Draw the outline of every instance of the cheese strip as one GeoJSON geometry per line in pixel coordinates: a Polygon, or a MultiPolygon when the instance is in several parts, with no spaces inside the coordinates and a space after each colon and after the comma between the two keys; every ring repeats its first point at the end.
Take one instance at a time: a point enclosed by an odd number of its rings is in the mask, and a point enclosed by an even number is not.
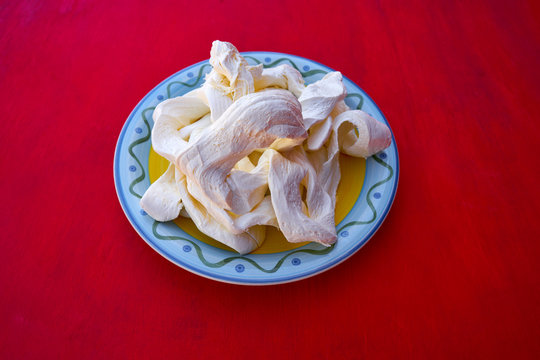
{"type": "Polygon", "coordinates": [[[271,158],[269,176],[269,185],[272,196],[272,202],[280,229],[289,242],[295,242],[314,241],[327,246],[335,242],[337,238],[334,222],[334,205],[331,198],[324,190],[313,167],[309,162],[303,150],[299,147],[288,153],[286,157],[276,152],[271,158]],[[302,182],[307,188],[306,204],[308,209],[304,209],[300,188],[302,182]]]}
{"type": "Polygon", "coordinates": [[[203,88],[206,98],[207,104],[211,110],[211,116],[212,122],[216,122],[232,103],[241,97],[254,92],[255,90],[254,77],[261,77],[262,66],[253,67],[248,65],[247,61],[243,58],[235,47],[230,43],[217,40],[212,43],[210,62],[213,68],[209,74],[207,74],[203,88]]]}
{"type": "Polygon", "coordinates": [[[332,72],[327,74],[320,80],[307,86],[298,99],[302,107],[302,113],[305,129],[308,130],[314,125],[325,120],[330,114],[335,107],[337,103],[343,100],[347,93],[346,89],[342,81],[342,76],[340,72],[332,72]]]}
{"type": "Polygon", "coordinates": [[[203,206],[197,200],[192,197],[187,188],[186,177],[180,172],[176,170],[176,182],[181,198],[186,210],[197,227],[203,233],[232,248],[241,254],[249,253],[261,245],[264,240],[266,231],[264,226],[253,226],[246,231],[240,234],[233,234],[228,231],[211,217],[203,206]]]}
{"type": "Polygon", "coordinates": [[[230,95],[230,88],[228,79],[223,75],[214,70],[206,75],[205,82],[202,88],[205,95],[205,102],[210,109],[211,113],[211,121],[214,122],[218,119],[233,102],[232,98],[230,95]]]}
{"type": "Polygon", "coordinates": [[[178,217],[182,206],[181,197],[176,184],[174,166],[170,164],[165,173],[152,184],[150,186],[144,194],[140,201],[141,208],[145,211],[154,219],[161,222],[169,221],[178,217]]]}
{"type": "Polygon", "coordinates": [[[339,100],[336,104],[334,108],[331,112],[327,119],[312,126],[309,130],[309,136],[307,140],[307,150],[313,151],[321,149],[328,140],[332,131],[333,119],[341,113],[350,109],[346,104],[344,100],[339,100]]]}
{"type": "MultiPolygon", "coordinates": [[[[244,200],[250,202],[254,207],[262,201],[267,188],[267,177],[269,166],[269,159],[273,150],[266,150],[261,156],[256,167],[247,172],[236,170],[231,170],[231,177],[235,174],[244,173],[244,177],[253,177],[245,180],[245,187],[232,181],[228,181],[234,186],[232,190],[244,197],[244,200]]],[[[240,234],[246,230],[245,220],[237,221],[238,215],[232,213],[219,206],[208,197],[197,183],[188,178],[187,180],[188,190],[191,195],[201,203],[207,211],[216,221],[230,232],[234,234],[240,234]]],[[[267,218],[275,218],[273,211],[266,214],[267,218]]],[[[244,214],[242,216],[252,213],[256,210],[252,209],[251,211],[244,214]]],[[[256,211],[261,211],[261,208],[256,211]]]]}
{"type": "Polygon", "coordinates": [[[334,148],[337,143],[338,149],[333,148],[333,151],[340,151],[352,156],[366,158],[383,150],[391,144],[391,133],[389,128],[383,123],[378,121],[363,111],[359,110],[349,110],[338,115],[335,120],[333,126],[334,148]]]}
{"type": "Polygon", "coordinates": [[[236,48],[230,43],[216,40],[212,44],[210,62],[214,71],[226,77],[229,82],[231,96],[233,101],[237,100],[241,97],[254,92],[255,90],[253,77],[247,62],[240,54],[236,48]]]}
{"type": "Polygon", "coordinates": [[[208,113],[209,109],[202,99],[203,94],[201,89],[196,89],[186,95],[166,100],[158,104],[153,114],[154,126],[152,130],[152,146],[157,153],[170,161],[174,163],[179,154],[187,148],[188,144],[182,137],[178,130],[189,125],[202,117],[208,113]]]}
{"type": "Polygon", "coordinates": [[[289,65],[285,64],[274,67],[263,69],[261,75],[257,77],[254,77],[255,90],[258,91],[270,87],[276,87],[289,90],[298,98],[305,89],[304,80],[301,74],[295,69],[289,65]]]}
{"type": "Polygon", "coordinates": [[[273,90],[247,95],[234,102],[221,117],[218,121],[205,129],[204,134],[179,155],[176,164],[183,173],[201,188],[204,195],[220,207],[240,215],[250,211],[253,204],[246,200],[246,195],[236,191],[235,179],[229,179],[228,175],[239,160],[248,155],[255,149],[265,148],[272,144],[275,140],[283,138],[292,139],[299,145],[307,136],[303,124],[300,109],[300,105],[296,99],[290,92],[283,90],[273,90]]]}

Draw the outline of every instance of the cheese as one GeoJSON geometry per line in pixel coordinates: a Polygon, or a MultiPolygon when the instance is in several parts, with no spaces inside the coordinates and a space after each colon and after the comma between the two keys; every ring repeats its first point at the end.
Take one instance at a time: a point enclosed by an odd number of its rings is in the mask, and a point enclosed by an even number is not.
{"type": "Polygon", "coordinates": [[[324,76],[321,80],[307,86],[298,99],[302,107],[302,115],[306,131],[314,125],[325,120],[335,108],[336,104],[344,99],[347,93],[346,89],[342,81],[342,76],[340,72],[330,72],[324,76]]]}
{"type": "Polygon", "coordinates": [[[333,244],[337,238],[334,221],[334,204],[330,196],[324,189],[318,177],[314,168],[310,163],[302,148],[298,147],[284,156],[276,152],[272,157],[269,175],[269,185],[272,196],[272,202],[280,229],[289,242],[299,242],[312,241],[327,245],[333,244]],[[305,186],[307,190],[305,211],[299,184],[305,186]]]}
{"type": "Polygon", "coordinates": [[[391,143],[391,133],[389,128],[383,123],[379,122],[365,112],[360,110],[350,110],[342,113],[336,117],[333,126],[334,146],[337,146],[340,150],[349,155],[359,157],[369,157],[387,148],[391,143]]]}
{"type": "Polygon", "coordinates": [[[180,153],[186,149],[188,145],[178,130],[189,125],[202,117],[208,113],[209,109],[202,99],[203,94],[200,88],[193,91],[183,96],[165,100],[156,107],[153,114],[154,126],[152,130],[152,145],[155,151],[169,161],[174,162],[180,153]]]}
{"type": "Polygon", "coordinates": [[[152,184],[150,186],[140,200],[140,206],[146,213],[156,220],[162,222],[172,220],[178,217],[182,207],[181,197],[176,185],[175,176],[175,168],[170,164],[165,173],[152,184]]]}
{"type": "Polygon", "coordinates": [[[294,94],[297,98],[300,97],[305,88],[304,81],[300,72],[289,65],[285,64],[270,68],[263,69],[260,75],[254,77],[254,81],[255,89],[258,91],[268,88],[275,87],[283,89],[287,89],[294,94]]]}
{"type": "Polygon", "coordinates": [[[232,44],[215,40],[212,45],[210,62],[212,68],[201,88],[192,91],[183,96],[165,100],[156,107],[153,116],[152,144],[156,152],[171,162],[170,166],[164,174],[148,188],[140,202],[142,208],[156,221],[168,221],[180,216],[190,217],[199,230],[242,254],[249,253],[261,245],[264,240],[267,226],[278,227],[289,242],[315,241],[329,247],[337,240],[334,219],[337,188],[340,180],[339,157],[340,152],[353,156],[368,157],[388,147],[391,141],[391,133],[387,126],[360,110],[350,110],[344,100],[347,92],[340,72],[330,72],[318,81],[306,86],[299,71],[286,64],[264,69],[262,65],[250,66],[232,44]],[[249,155],[253,153],[261,154],[258,158],[249,155]]]}
{"type": "Polygon", "coordinates": [[[266,229],[262,226],[255,226],[250,228],[246,231],[239,234],[233,234],[228,231],[211,217],[206,210],[197,200],[192,197],[187,188],[186,178],[182,173],[176,170],[177,186],[185,208],[199,230],[205,234],[230,247],[241,254],[249,253],[261,245],[264,240],[266,229]]]}
{"type": "MultiPolygon", "coordinates": [[[[217,206],[238,214],[243,214],[251,210],[254,205],[250,200],[251,196],[245,194],[245,190],[238,190],[238,184],[259,180],[257,175],[251,175],[240,174],[231,178],[229,174],[236,163],[256,149],[265,148],[271,145],[276,139],[289,139],[300,145],[307,136],[302,120],[300,106],[297,100],[290,92],[283,90],[272,90],[264,92],[246,95],[233,103],[221,117],[219,121],[206,128],[203,135],[192,144],[179,154],[175,164],[187,177],[201,188],[205,196],[212,200],[217,206]]],[[[198,201],[204,201],[201,197],[198,201]]]]}

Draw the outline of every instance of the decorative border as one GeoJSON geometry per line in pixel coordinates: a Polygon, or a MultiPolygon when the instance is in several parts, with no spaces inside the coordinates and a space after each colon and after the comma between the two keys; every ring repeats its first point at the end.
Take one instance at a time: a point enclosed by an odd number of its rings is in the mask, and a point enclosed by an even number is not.
{"type": "MultiPolygon", "coordinates": [[[[163,235],[158,232],[158,227],[160,223],[152,220],[152,233],[157,240],[179,240],[186,241],[194,247],[198,258],[202,264],[209,268],[220,268],[235,260],[241,260],[251,265],[262,272],[267,274],[274,273],[281,267],[285,260],[294,254],[303,253],[314,255],[324,255],[329,253],[335,248],[335,244],[321,249],[311,249],[304,247],[300,249],[286,251],[273,268],[267,269],[248,256],[235,256],[227,257],[216,262],[211,262],[204,257],[202,248],[196,242],[184,237],[163,235]]],[[[398,169],[394,170],[391,165],[384,161],[385,153],[372,157],[375,162],[387,169],[389,173],[387,177],[371,186],[368,191],[366,198],[368,206],[372,212],[372,217],[366,221],[353,221],[345,224],[336,231],[344,237],[349,233],[343,230],[349,227],[373,223],[377,218],[377,212],[371,200],[371,193],[378,187],[390,181],[398,169]]],[[[151,131],[149,119],[147,113],[156,107],[148,107],[141,111],[142,120],[146,128],[146,135],[133,141],[128,148],[128,152],[142,170],[142,174],[136,177],[129,185],[129,193],[138,199],[142,197],[133,188],[146,178],[145,168],[133,150],[135,146],[146,143],[150,138],[151,131]]],[[[384,211],[379,224],[366,235],[358,246],[328,266],[308,274],[277,281],[256,281],[247,279],[245,283],[255,283],[259,284],[291,281],[311,276],[335,265],[345,259],[361,247],[372,235],[377,229],[388,211],[395,194],[395,189],[391,197],[390,203],[384,211]]],[[[172,87],[177,84],[191,89],[197,86],[204,75],[204,69],[210,66],[207,61],[193,65],[190,69],[200,65],[197,75],[192,82],[170,81],[177,73],[161,83],[158,87],[162,87],[169,81],[166,88],[168,99],[172,96],[172,87]]],[[[282,57],[262,66],[269,67],[282,63],[287,62],[301,73],[304,78],[318,74],[325,74],[332,70],[323,65],[317,64],[329,70],[328,71],[317,69],[309,70],[309,66],[304,66],[302,71],[291,59],[282,57]]],[[[359,100],[356,109],[362,109],[364,102],[364,97],[359,93],[347,94],[347,98],[355,98],[359,100]]],[[[220,280],[222,275],[210,274],[202,274],[200,270],[192,269],[202,275],[220,280]]],[[[245,268],[242,264],[237,264],[235,268],[236,272],[243,272],[245,268]]],[[[259,64],[263,63],[252,56],[244,55],[244,57],[259,64]]],[[[297,258],[292,258],[292,265],[299,265],[301,261],[297,258]]],[[[184,251],[191,251],[189,245],[184,245],[184,251]]],[[[237,283],[244,283],[242,280],[232,280],[237,283]]],[[[158,100],[163,100],[163,96],[158,96],[158,100]]],[[[267,56],[264,61],[270,62],[267,56]]],[[[397,148],[396,151],[396,164],[397,160],[397,148]]],[[[225,281],[231,281],[230,277],[225,281]]],[[[193,76],[188,73],[188,77],[193,76]]],[[[117,186],[120,199],[120,194],[117,186]]]]}
{"type": "Polygon", "coordinates": [[[382,160],[381,157],[386,157],[386,153],[379,153],[380,157],[373,155],[372,158],[379,164],[389,170],[389,173],[387,177],[371,186],[367,193],[366,197],[367,203],[373,214],[371,219],[366,221],[353,221],[343,225],[340,229],[337,230],[337,233],[340,233],[347,228],[356,225],[365,225],[374,222],[377,216],[377,212],[375,208],[371,199],[371,194],[374,189],[378,187],[391,180],[394,174],[393,168],[387,163],[382,160]]]}
{"type": "Polygon", "coordinates": [[[142,118],[147,130],[147,132],[145,136],[132,142],[128,148],[128,153],[137,163],[142,172],[142,174],[137,177],[130,183],[129,188],[129,192],[134,196],[140,199],[143,197],[139,194],[134,190],[135,185],[136,185],[144,180],[146,176],[145,169],[140,160],[134,152],[133,148],[138,145],[146,142],[150,139],[151,133],[150,125],[146,116],[146,111],[153,111],[156,107],[150,107],[142,110],[142,118]]]}
{"type": "Polygon", "coordinates": [[[190,88],[194,88],[199,82],[202,77],[205,73],[203,73],[204,69],[212,66],[208,63],[203,65],[202,65],[199,70],[197,77],[196,77],[194,82],[191,84],[179,81],[174,81],[168,84],[167,87],[167,94],[169,100],[171,97],[171,87],[174,85],[181,85],[190,88]]]}
{"type": "MultiPolygon", "coordinates": [[[[157,233],[157,226],[161,223],[154,221],[152,228],[153,235],[160,240],[182,240],[190,243],[195,249],[198,257],[201,262],[208,267],[213,268],[219,268],[235,260],[243,260],[249,263],[264,273],[272,273],[276,272],[287,258],[294,254],[301,253],[305,253],[315,255],[322,255],[327,254],[333,250],[335,244],[328,247],[325,247],[319,250],[313,249],[300,249],[289,252],[284,256],[280,258],[274,267],[270,269],[266,269],[250,258],[243,256],[234,256],[225,258],[215,263],[208,261],[204,256],[201,247],[191,240],[183,237],[175,236],[168,236],[157,233]]],[[[237,272],[242,272],[243,268],[237,268],[237,272]]],[[[189,252],[191,248],[185,248],[185,250],[189,252]]]]}

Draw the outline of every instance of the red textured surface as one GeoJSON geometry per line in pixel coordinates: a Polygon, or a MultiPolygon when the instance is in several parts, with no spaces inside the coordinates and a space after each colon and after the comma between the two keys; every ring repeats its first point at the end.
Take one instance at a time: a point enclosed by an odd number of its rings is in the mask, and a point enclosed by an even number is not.
{"type": "Polygon", "coordinates": [[[540,9],[538,1],[412,1],[387,2],[289,1],[235,3],[228,1],[159,2],[19,1],[0,2],[0,97],[2,116],[0,155],[2,196],[0,262],[0,358],[238,358],[450,358],[538,358],[540,354],[540,257],[539,198],[540,9]],[[241,51],[266,50],[301,55],[340,70],[367,91],[382,109],[394,130],[400,152],[401,174],[397,197],[388,218],[369,244],[346,262],[328,272],[297,283],[255,288],[217,283],[186,272],[157,255],[133,230],[117,201],[112,176],[113,154],[118,134],[130,111],[151,88],[175,71],[208,57],[213,39],[232,41],[241,51]]]}

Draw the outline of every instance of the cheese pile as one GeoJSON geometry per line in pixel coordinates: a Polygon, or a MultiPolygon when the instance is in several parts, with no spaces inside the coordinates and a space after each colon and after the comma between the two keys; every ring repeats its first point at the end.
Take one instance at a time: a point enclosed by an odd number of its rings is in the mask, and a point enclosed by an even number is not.
{"type": "Polygon", "coordinates": [[[233,45],[227,42],[213,41],[210,62],[213,68],[206,78],[203,86],[182,96],[166,100],[158,105],[153,114],[152,144],[155,151],[170,162],[167,171],[149,187],[140,202],[141,207],[156,221],[169,221],[181,216],[190,217],[200,231],[243,254],[251,252],[263,243],[267,226],[278,227],[289,242],[313,241],[329,246],[337,240],[334,219],[336,192],[340,179],[339,152],[358,157],[368,157],[388,147],[391,141],[391,133],[387,126],[360,110],[350,110],[344,101],[346,91],[340,72],[331,72],[315,83],[305,86],[301,74],[289,64],[263,69],[262,65],[250,66],[233,45]]]}

